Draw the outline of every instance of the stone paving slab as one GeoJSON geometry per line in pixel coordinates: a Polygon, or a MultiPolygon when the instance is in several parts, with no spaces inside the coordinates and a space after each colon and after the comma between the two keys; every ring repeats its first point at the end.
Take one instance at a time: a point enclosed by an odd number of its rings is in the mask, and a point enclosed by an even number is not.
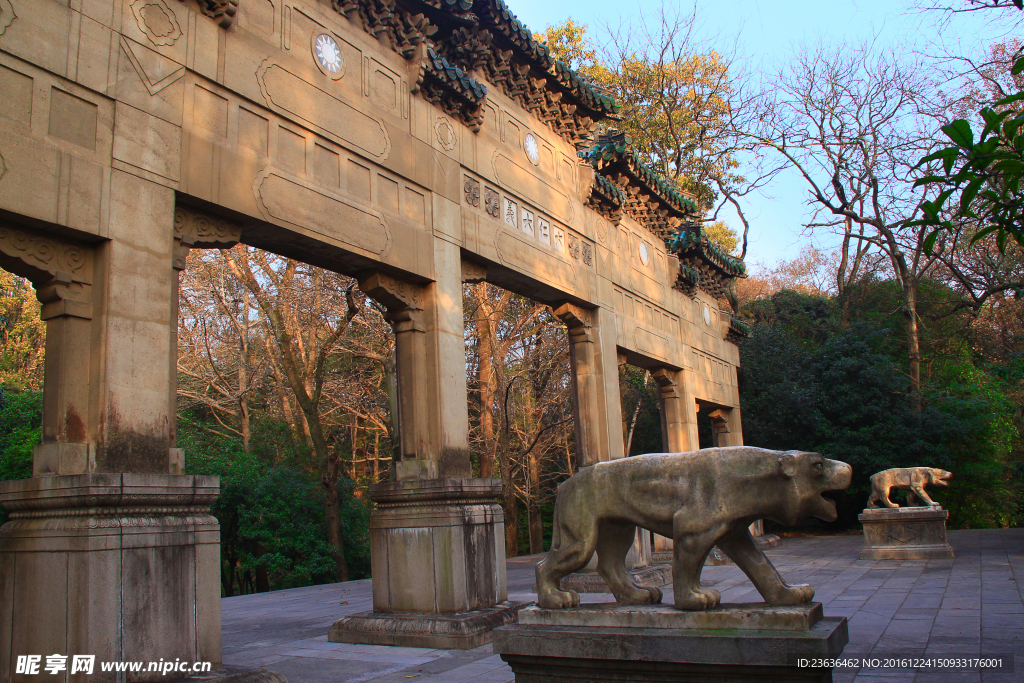
{"type": "MultiPolygon", "coordinates": [[[[836,668],[836,683],[1018,683],[1024,680],[1024,587],[1024,529],[949,531],[949,539],[957,554],[956,559],[885,561],[860,560],[861,535],[787,538],[766,553],[790,583],[812,583],[826,615],[848,617],[850,641],[842,656],[881,659],[899,654],[944,657],[974,654],[1014,658],[1014,671],[919,671],[889,668],[836,668]]],[[[339,617],[372,609],[371,581],[364,580],[222,599],[225,664],[232,667],[267,668],[285,675],[291,683],[464,683],[509,683],[514,675],[489,646],[460,651],[327,643],[327,630],[339,617]]],[[[724,603],[756,602],[761,599],[743,573],[732,564],[704,567],[703,583],[721,590],[724,603]]],[[[533,600],[535,556],[510,559],[507,566],[510,600],[533,600]]],[[[608,594],[584,594],[583,603],[611,602],[608,594]]],[[[671,600],[671,586],[666,586],[666,603],[671,600]]]]}

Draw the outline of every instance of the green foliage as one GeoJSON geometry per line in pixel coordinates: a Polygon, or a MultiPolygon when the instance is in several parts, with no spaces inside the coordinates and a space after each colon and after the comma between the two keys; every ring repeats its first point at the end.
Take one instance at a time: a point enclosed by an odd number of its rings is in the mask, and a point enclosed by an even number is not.
{"type": "Polygon", "coordinates": [[[33,446],[41,442],[41,431],[43,394],[39,391],[14,392],[0,389],[0,480],[26,479],[32,477],[32,460],[33,446]]]}
{"type": "MultiPolygon", "coordinates": [[[[966,219],[979,226],[972,239],[972,244],[995,232],[998,249],[1004,252],[1007,238],[1011,238],[1024,247],[1024,197],[1021,186],[1024,170],[1024,92],[1020,91],[981,109],[979,113],[983,126],[977,136],[969,120],[958,119],[940,128],[952,144],[924,157],[918,166],[940,163],[940,169],[916,181],[915,187],[925,186],[939,192],[935,198],[921,202],[922,217],[916,224],[935,228],[925,240],[926,250],[931,250],[943,229],[953,231],[953,219],[966,219]]],[[[1016,76],[1024,72],[1024,56],[1015,60],[1011,73],[1016,76]]]]}
{"type": "MultiPolygon", "coordinates": [[[[770,299],[752,302],[747,308],[755,321],[753,334],[743,342],[740,381],[745,443],[752,446],[813,451],[849,463],[854,469],[853,486],[839,499],[840,525],[855,526],[857,513],[866,505],[870,475],[890,467],[937,466],[954,472],[954,483],[948,489],[932,488],[933,496],[951,512],[950,525],[962,528],[1012,526],[1024,521],[1021,480],[1011,447],[1017,434],[1014,405],[1008,397],[1008,378],[1015,382],[1014,367],[1001,367],[1002,376],[975,365],[962,347],[925,336],[931,355],[922,411],[914,413],[908,400],[909,382],[902,371],[904,350],[891,319],[878,313],[890,300],[889,282],[866,283],[852,325],[844,329],[839,325],[837,308],[832,300],[784,290],[770,299]]],[[[931,331],[946,336],[942,324],[931,331]]],[[[932,285],[937,298],[942,288],[932,285]]]]}
{"type": "MultiPolygon", "coordinates": [[[[32,477],[32,464],[33,446],[41,442],[42,400],[42,393],[38,391],[14,392],[0,388],[0,480],[26,479],[32,477]]],[[[0,510],[0,525],[6,521],[6,513],[0,510]]]]}
{"type": "MultiPolygon", "coordinates": [[[[249,453],[243,449],[240,439],[217,436],[205,431],[201,422],[179,420],[178,444],[186,450],[186,469],[188,473],[220,476],[221,493],[212,510],[221,524],[222,586],[226,595],[294,587],[333,581],[335,569],[327,534],[323,486],[312,476],[285,462],[299,460],[300,454],[265,450],[265,446],[281,446],[287,443],[277,425],[270,421],[258,423],[249,453]]],[[[365,578],[369,574],[368,509],[353,493],[352,484],[344,479],[339,484],[346,553],[352,579],[365,578]]]]}

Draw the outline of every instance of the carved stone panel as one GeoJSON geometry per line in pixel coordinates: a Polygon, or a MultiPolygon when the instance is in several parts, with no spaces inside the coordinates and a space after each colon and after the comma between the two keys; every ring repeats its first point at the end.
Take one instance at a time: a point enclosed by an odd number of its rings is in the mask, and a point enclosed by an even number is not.
{"type": "Polygon", "coordinates": [[[485,209],[487,213],[493,217],[497,218],[501,212],[500,201],[500,196],[497,191],[489,187],[485,187],[485,209]]]}
{"type": "Polygon", "coordinates": [[[478,181],[467,176],[465,179],[464,186],[465,199],[468,204],[475,207],[478,207],[480,203],[480,185],[478,181]]]}

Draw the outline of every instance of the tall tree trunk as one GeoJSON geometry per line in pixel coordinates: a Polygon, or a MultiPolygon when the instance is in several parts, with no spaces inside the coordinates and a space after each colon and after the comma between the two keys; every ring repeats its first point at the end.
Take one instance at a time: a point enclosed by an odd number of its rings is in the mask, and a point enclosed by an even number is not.
{"type": "Polygon", "coordinates": [[[340,505],[338,498],[337,484],[339,472],[340,459],[336,452],[332,451],[327,460],[325,471],[322,481],[325,491],[325,508],[328,531],[328,541],[332,550],[332,558],[335,563],[336,577],[338,581],[347,581],[349,577],[347,562],[344,551],[344,546],[342,532],[340,505]]]}
{"type": "Polygon", "coordinates": [[[528,456],[530,472],[530,496],[528,508],[530,554],[538,554],[544,552],[542,515],[539,502],[540,498],[540,478],[539,445],[532,448],[528,456]]]}
{"type": "Polygon", "coordinates": [[[510,419],[508,413],[508,388],[506,384],[503,365],[499,363],[495,368],[496,388],[501,399],[498,416],[500,423],[500,434],[496,453],[501,473],[504,507],[504,514],[506,541],[506,557],[518,557],[519,529],[518,502],[516,497],[511,464],[511,438],[510,419]]]}
{"type": "Polygon", "coordinates": [[[249,330],[250,326],[249,314],[250,306],[250,293],[246,288],[243,292],[242,320],[241,324],[242,332],[240,336],[240,359],[238,377],[240,428],[243,448],[244,452],[249,452],[251,435],[250,416],[248,397],[249,330]]]}
{"type": "Polygon", "coordinates": [[[494,348],[492,332],[492,311],[487,296],[486,283],[481,282],[472,286],[477,305],[478,317],[477,323],[478,381],[480,396],[480,413],[481,433],[483,441],[483,450],[480,455],[481,461],[480,474],[481,478],[489,478],[493,477],[494,445],[492,375],[492,366],[494,358],[494,348]]]}
{"type": "Polygon", "coordinates": [[[909,360],[909,368],[911,387],[911,408],[916,413],[920,413],[922,408],[921,383],[921,356],[917,309],[917,293],[916,282],[904,283],[903,291],[904,307],[903,314],[909,360]]]}

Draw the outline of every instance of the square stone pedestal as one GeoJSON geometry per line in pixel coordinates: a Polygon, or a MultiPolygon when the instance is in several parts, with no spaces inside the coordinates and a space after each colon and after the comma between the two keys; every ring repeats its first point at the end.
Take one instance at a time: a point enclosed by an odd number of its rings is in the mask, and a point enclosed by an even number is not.
{"type": "Polygon", "coordinates": [[[759,603],[728,605],[704,612],[685,612],[666,605],[638,606],[588,605],[566,610],[548,610],[532,607],[521,610],[518,624],[495,630],[494,649],[514,669],[516,683],[561,683],[643,681],[733,683],[763,681],[833,681],[831,668],[799,667],[800,659],[833,658],[840,654],[848,641],[846,618],[823,618],[820,602],[796,607],[772,607],[759,603]]]}
{"type": "Polygon", "coordinates": [[[955,557],[953,550],[947,541],[946,526],[948,512],[937,506],[865,509],[858,517],[864,528],[864,546],[859,558],[870,560],[946,559],[955,557]]]}
{"type": "Polygon", "coordinates": [[[452,649],[469,649],[490,642],[492,628],[515,622],[518,609],[528,604],[507,602],[503,513],[497,501],[501,493],[501,480],[449,478],[388,482],[371,486],[368,494],[376,505],[370,520],[373,611],[341,618],[329,629],[328,641],[452,649]]]}
{"type": "MultiPolygon", "coordinates": [[[[209,661],[216,670],[221,664],[220,559],[218,522],[208,510],[220,491],[218,477],[147,474],[93,473],[0,482],[0,500],[10,519],[0,529],[0,681],[35,681],[41,677],[14,673],[18,655],[65,655],[96,655],[96,668],[89,682],[125,681],[125,674],[100,672],[99,661],[209,661]]],[[[159,672],[128,673],[128,681],[165,680],[159,672]]],[[[86,680],[78,674],[67,680],[86,680]]]]}

